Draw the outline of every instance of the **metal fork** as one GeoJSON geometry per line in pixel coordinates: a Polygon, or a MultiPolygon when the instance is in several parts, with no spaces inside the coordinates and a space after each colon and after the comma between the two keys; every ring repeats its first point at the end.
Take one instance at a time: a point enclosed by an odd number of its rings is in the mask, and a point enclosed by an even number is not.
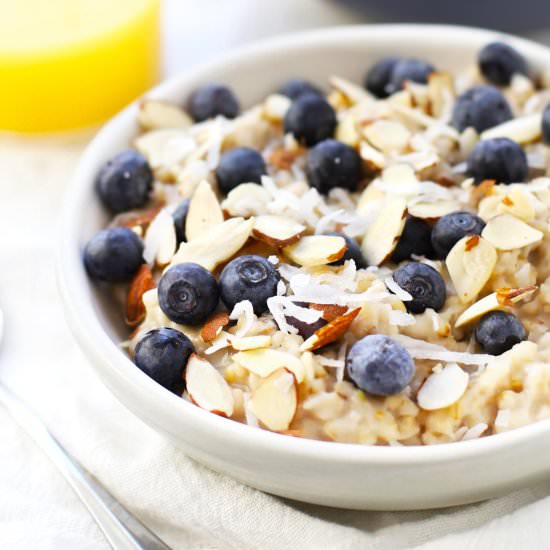
{"type": "MultiPolygon", "coordinates": [[[[52,435],[41,420],[18,398],[4,385],[0,382],[0,400],[14,420],[20,425],[57,467],[91,514],[112,547],[117,550],[171,550],[166,544],[120,504],[99,482],[95,477],[78,463],[62,446],[52,435]]],[[[2,337],[3,316],[0,310],[0,341],[2,337]]]]}

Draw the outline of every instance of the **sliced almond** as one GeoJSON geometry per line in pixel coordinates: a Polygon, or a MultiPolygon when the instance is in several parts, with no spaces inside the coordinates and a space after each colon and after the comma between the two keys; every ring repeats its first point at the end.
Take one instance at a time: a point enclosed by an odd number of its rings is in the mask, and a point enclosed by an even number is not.
{"type": "Polygon", "coordinates": [[[228,325],[230,320],[227,312],[219,312],[213,314],[206,322],[201,331],[200,335],[203,341],[210,342],[214,340],[220,333],[224,327],[228,325]]]}
{"type": "Polygon", "coordinates": [[[268,157],[268,162],[273,165],[282,170],[290,170],[298,157],[304,153],[304,149],[300,146],[294,147],[290,149],[284,146],[280,146],[273,149],[268,157]]]}
{"type": "Polygon", "coordinates": [[[255,224],[252,232],[252,236],[274,248],[284,247],[292,244],[298,241],[306,230],[306,227],[289,217],[273,215],[261,215],[255,218],[255,224]]]}
{"type": "Polygon", "coordinates": [[[480,136],[482,140],[504,137],[508,138],[522,145],[536,141],[540,138],[542,129],[542,115],[539,113],[515,118],[491,128],[483,132],[480,136]]]}
{"type": "Polygon", "coordinates": [[[176,233],[173,219],[170,213],[166,209],[162,209],[149,225],[144,238],[144,244],[143,257],[147,263],[152,264],[155,262],[162,266],[167,264],[171,261],[176,249],[177,243],[176,233]]]}
{"type": "Polygon", "coordinates": [[[458,241],[447,255],[446,265],[460,301],[465,304],[475,300],[477,296],[492,274],[497,260],[497,253],[493,245],[488,241],[476,235],[474,236],[467,236],[458,241]]]}
{"type": "Polygon", "coordinates": [[[141,127],[146,130],[151,130],[163,128],[187,128],[193,125],[193,120],[177,105],[168,102],[148,99],[144,99],[139,103],[138,120],[141,127]]]}
{"type": "Polygon", "coordinates": [[[233,356],[233,360],[249,371],[263,378],[268,376],[275,371],[282,368],[286,368],[293,373],[299,384],[304,380],[305,372],[305,368],[301,360],[297,357],[288,352],[271,349],[255,349],[257,350],[241,351],[233,356]]]}
{"type": "Polygon", "coordinates": [[[229,192],[222,204],[222,210],[232,217],[248,217],[267,213],[267,206],[271,199],[270,193],[263,186],[253,183],[244,183],[239,185],[229,192]]]}
{"type": "Polygon", "coordinates": [[[364,190],[361,195],[358,202],[357,207],[357,211],[359,214],[366,215],[376,209],[381,205],[385,198],[385,193],[378,187],[371,182],[364,190]]]}
{"type": "Polygon", "coordinates": [[[257,336],[239,337],[234,336],[230,337],[230,342],[233,349],[239,351],[244,351],[264,348],[268,348],[271,344],[272,340],[271,336],[267,335],[255,335],[257,336]]]}
{"type": "Polygon", "coordinates": [[[295,378],[290,372],[285,369],[278,369],[269,376],[261,381],[253,392],[250,401],[250,407],[254,415],[264,426],[270,430],[277,431],[285,430],[289,427],[297,411],[298,392],[295,378]]]}
{"type": "Polygon", "coordinates": [[[515,289],[500,289],[486,296],[473,304],[464,311],[457,319],[454,325],[457,328],[476,320],[488,312],[501,309],[507,306],[510,306],[532,295],[537,289],[536,285],[528,287],[515,289]]]}
{"type": "Polygon", "coordinates": [[[360,145],[359,152],[361,158],[366,164],[369,169],[376,172],[382,170],[385,166],[386,163],[384,154],[370,145],[367,141],[361,141],[360,145]]]}
{"type": "Polygon", "coordinates": [[[263,114],[267,119],[275,122],[279,122],[283,120],[291,104],[291,100],[286,96],[279,94],[272,94],[265,99],[263,106],[263,114]]]}
{"type": "Polygon", "coordinates": [[[310,337],[302,343],[300,350],[304,351],[314,351],[340,339],[346,332],[353,321],[362,308],[357,308],[341,316],[335,318],[319,329],[310,337]]]}
{"type": "Polygon", "coordinates": [[[211,228],[206,234],[196,238],[192,241],[188,242],[182,242],[178,250],[172,259],[171,266],[187,262],[195,262],[211,271],[219,264],[227,260],[240,250],[250,236],[254,225],[254,217],[247,220],[241,218],[232,218],[211,228]]]}
{"type": "Polygon", "coordinates": [[[407,81],[404,83],[404,87],[411,95],[413,107],[419,108],[423,110],[427,110],[429,103],[428,88],[425,84],[421,84],[411,81],[407,81]]]}
{"type": "Polygon", "coordinates": [[[128,326],[133,327],[138,325],[145,317],[146,311],[142,297],[145,292],[156,287],[156,284],[153,278],[151,270],[147,264],[143,264],[131,281],[128,289],[126,305],[126,322],[128,326]]]}
{"type": "Polygon", "coordinates": [[[360,139],[360,136],[356,126],[356,122],[355,117],[350,115],[346,115],[338,122],[335,133],[335,138],[340,141],[352,147],[356,147],[359,143],[360,139]]]}
{"type": "Polygon", "coordinates": [[[224,378],[215,367],[206,360],[193,353],[189,359],[185,371],[185,379],[187,392],[194,403],[200,407],[213,413],[228,417],[232,417],[234,406],[234,398],[230,387],[224,378]]]}
{"type": "Polygon", "coordinates": [[[210,184],[204,179],[198,186],[190,200],[188,213],[186,217],[185,234],[188,241],[191,241],[205,234],[213,226],[221,224],[224,220],[223,213],[216,196],[210,184]]]}
{"type": "Polygon", "coordinates": [[[497,213],[502,214],[507,213],[512,215],[525,221],[532,221],[535,217],[535,207],[529,197],[529,194],[521,189],[515,188],[502,198],[498,204],[497,209],[497,213]]]}
{"type": "Polygon", "coordinates": [[[325,265],[338,260],[342,258],[346,251],[347,247],[345,239],[338,236],[315,235],[302,237],[297,243],[287,246],[283,250],[284,254],[292,261],[301,266],[314,266],[325,265]]]}
{"type": "Polygon", "coordinates": [[[447,214],[455,211],[459,209],[459,207],[455,201],[438,201],[436,202],[419,202],[408,205],[408,213],[412,216],[424,219],[437,219],[447,214]]]}
{"type": "Polygon", "coordinates": [[[455,94],[453,78],[452,75],[446,72],[433,72],[428,77],[428,90],[429,108],[430,112],[435,118],[439,118],[448,113],[452,105],[455,94]]]}
{"type": "Polygon", "coordinates": [[[540,231],[532,227],[523,221],[509,214],[502,214],[489,220],[482,232],[482,236],[495,247],[500,250],[511,250],[521,248],[539,242],[543,239],[544,234],[540,231]]]}
{"type": "Polygon", "coordinates": [[[347,306],[343,306],[334,304],[320,304],[310,303],[309,308],[317,310],[322,312],[322,317],[325,321],[329,322],[341,316],[347,312],[347,306]]]}
{"type": "Polygon", "coordinates": [[[383,170],[382,179],[385,183],[396,186],[398,185],[405,184],[418,183],[418,179],[412,166],[404,163],[397,164],[394,164],[383,170]]]}
{"type": "Polygon", "coordinates": [[[362,251],[369,265],[380,265],[391,255],[403,231],[404,226],[407,213],[407,206],[406,201],[402,198],[391,198],[380,211],[378,215],[367,231],[362,244],[362,251]]]}
{"type": "Polygon", "coordinates": [[[408,144],[411,137],[410,131],[401,123],[393,121],[380,119],[375,121],[363,128],[363,136],[376,148],[385,153],[395,152],[403,150],[408,144]]]}
{"type": "Polygon", "coordinates": [[[439,371],[433,372],[426,380],[418,392],[417,397],[417,402],[420,407],[425,410],[435,410],[447,407],[457,402],[465,392],[469,382],[469,376],[457,363],[449,363],[439,371]]]}
{"type": "Polygon", "coordinates": [[[331,86],[340,92],[352,103],[358,103],[364,100],[370,98],[365,90],[365,89],[350,81],[336,76],[332,76],[328,79],[331,86]]]}
{"type": "Polygon", "coordinates": [[[137,214],[133,213],[130,214],[126,213],[117,216],[114,221],[117,226],[132,228],[139,227],[143,230],[146,229],[162,208],[161,206],[156,206],[137,214]]]}

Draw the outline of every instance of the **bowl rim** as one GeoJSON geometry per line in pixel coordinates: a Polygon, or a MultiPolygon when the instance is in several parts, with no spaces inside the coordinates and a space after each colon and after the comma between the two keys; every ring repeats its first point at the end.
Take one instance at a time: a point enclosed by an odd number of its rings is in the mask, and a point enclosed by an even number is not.
{"type": "MultiPolygon", "coordinates": [[[[527,442],[532,439],[550,433],[550,418],[502,433],[476,439],[435,445],[399,446],[381,446],[323,441],[293,437],[260,429],[210,413],[167,391],[138,369],[130,359],[107,334],[95,313],[91,301],[81,300],[84,276],[77,235],[80,222],[79,213],[98,166],[96,152],[107,137],[118,132],[135,121],[138,98],[107,122],[86,147],[78,163],[64,197],[60,227],[60,236],[56,252],[56,275],[68,325],[95,368],[99,364],[103,365],[137,392],[147,393],[151,402],[157,402],[156,409],[177,422],[186,416],[188,421],[199,423],[206,433],[271,453],[299,456],[310,460],[346,463],[409,465],[438,463],[490,455],[527,442]]],[[[459,47],[466,40],[474,38],[480,41],[502,39],[521,50],[528,57],[550,57],[550,48],[522,38],[500,32],[464,26],[417,24],[347,25],[284,34],[242,46],[167,79],[144,94],[149,97],[161,98],[187,81],[215,72],[218,67],[258,57],[265,53],[286,50],[295,46],[306,46],[329,40],[352,45],[361,39],[373,43],[387,44],[395,37],[401,41],[418,40],[425,44],[436,43],[443,40],[459,47]]]]}

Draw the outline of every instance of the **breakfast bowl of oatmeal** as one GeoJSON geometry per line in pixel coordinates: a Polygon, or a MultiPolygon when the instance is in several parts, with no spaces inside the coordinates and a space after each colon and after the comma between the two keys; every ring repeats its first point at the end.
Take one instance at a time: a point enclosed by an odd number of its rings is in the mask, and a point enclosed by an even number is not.
{"type": "Polygon", "coordinates": [[[129,409],[200,462],[259,489],[298,500],[342,507],[381,509],[415,509],[464,503],[493,496],[543,476],[549,470],[543,458],[550,447],[550,267],[550,68],[547,48],[508,36],[464,28],[419,26],[377,26],[321,30],[272,40],[252,46],[162,84],[109,122],[86,149],[67,195],[58,267],[61,290],[69,323],[104,383],[129,409]]]}

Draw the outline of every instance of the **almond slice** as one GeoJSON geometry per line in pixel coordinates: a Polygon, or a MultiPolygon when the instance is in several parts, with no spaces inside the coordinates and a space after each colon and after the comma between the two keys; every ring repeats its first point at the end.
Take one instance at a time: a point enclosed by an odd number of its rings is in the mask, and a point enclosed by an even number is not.
{"type": "Polygon", "coordinates": [[[275,122],[279,122],[283,120],[291,104],[291,100],[287,97],[280,94],[272,94],[265,99],[263,106],[263,115],[269,120],[275,122]]]}
{"type": "Polygon", "coordinates": [[[480,136],[482,140],[504,137],[508,138],[522,145],[538,140],[540,138],[542,129],[542,116],[540,112],[536,114],[528,115],[512,119],[497,126],[491,128],[483,132],[480,136]]]}
{"type": "Polygon", "coordinates": [[[459,207],[456,202],[450,201],[438,201],[436,202],[419,202],[408,205],[408,213],[412,216],[424,219],[437,219],[447,214],[455,211],[459,209],[459,207]]]}
{"type": "Polygon", "coordinates": [[[185,227],[185,233],[187,241],[191,241],[205,234],[211,228],[216,225],[223,223],[224,219],[223,213],[216,196],[209,183],[205,180],[202,180],[196,189],[190,201],[185,227]]]}
{"type": "Polygon", "coordinates": [[[362,141],[360,144],[359,153],[361,158],[366,164],[369,169],[376,172],[384,169],[386,163],[384,154],[370,145],[367,141],[362,141]]]}
{"type": "Polygon", "coordinates": [[[529,287],[514,289],[500,289],[486,296],[473,304],[469,307],[459,316],[454,324],[455,328],[462,326],[478,319],[486,313],[504,308],[504,307],[513,305],[521,300],[530,296],[538,289],[535,285],[529,287]]]}
{"type": "Polygon", "coordinates": [[[185,372],[186,389],[192,401],[200,407],[213,413],[228,417],[232,416],[234,408],[234,398],[230,387],[224,378],[215,367],[206,360],[193,353],[188,360],[185,372]]]}
{"type": "Polygon", "coordinates": [[[460,301],[465,304],[475,300],[477,296],[492,274],[497,260],[497,253],[494,246],[488,241],[476,235],[465,237],[458,241],[447,255],[446,265],[460,301]]]}
{"type": "Polygon", "coordinates": [[[428,93],[430,112],[435,118],[439,118],[447,113],[450,109],[455,95],[454,84],[452,75],[446,72],[433,72],[428,77],[428,93]]]}
{"type": "Polygon", "coordinates": [[[239,185],[229,192],[221,206],[224,212],[233,217],[241,216],[246,218],[252,216],[264,214],[268,213],[267,206],[271,199],[270,193],[263,186],[253,183],[244,183],[239,185]]]}
{"type": "Polygon", "coordinates": [[[371,182],[363,191],[359,199],[357,206],[357,212],[362,215],[366,215],[379,207],[386,197],[385,193],[378,187],[371,182]]]}
{"type": "Polygon", "coordinates": [[[157,265],[167,265],[172,259],[176,250],[177,242],[176,233],[173,219],[170,213],[166,209],[162,209],[153,220],[148,227],[144,239],[144,244],[143,257],[147,263],[152,264],[156,261],[157,265]]]}
{"type": "Polygon", "coordinates": [[[144,130],[151,130],[163,128],[187,128],[193,125],[192,120],[178,105],[163,101],[148,99],[143,99],[139,104],[139,109],[137,118],[140,125],[144,130]]]}
{"type": "Polygon", "coordinates": [[[365,89],[350,81],[336,76],[332,76],[329,78],[329,82],[332,87],[343,94],[347,99],[353,103],[358,103],[365,99],[368,99],[369,97],[365,89]]]}
{"type": "Polygon", "coordinates": [[[346,115],[338,122],[335,133],[335,138],[340,141],[352,147],[356,147],[359,143],[360,139],[359,131],[358,133],[356,125],[355,117],[351,115],[346,115]]]}
{"type": "Polygon", "coordinates": [[[289,427],[293,420],[297,410],[298,392],[295,378],[290,372],[285,369],[278,369],[269,376],[261,381],[253,392],[250,401],[250,406],[254,415],[264,426],[270,430],[277,431],[285,430],[289,427]]]}
{"type": "Polygon", "coordinates": [[[254,217],[247,220],[240,218],[233,218],[211,228],[206,234],[196,238],[192,241],[188,242],[182,242],[178,250],[172,259],[171,266],[187,262],[195,262],[211,271],[219,264],[228,259],[240,250],[250,236],[254,225],[254,217]]]}
{"type": "Polygon", "coordinates": [[[404,149],[408,144],[411,137],[411,133],[405,126],[398,122],[381,119],[375,121],[363,128],[363,135],[375,148],[385,153],[400,151],[404,149]]]}
{"type": "Polygon", "coordinates": [[[273,215],[261,215],[255,218],[255,224],[252,232],[252,236],[261,241],[275,248],[285,247],[298,241],[306,230],[305,226],[288,217],[273,215]]]}
{"type": "Polygon", "coordinates": [[[128,326],[133,327],[138,325],[145,318],[146,310],[143,301],[143,294],[147,291],[157,287],[153,278],[151,270],[147,264],[143,264],[137,272],[130,283],[127,295],[126,308],[126,322],[128,326]]]}
{"type": "Polygon", "coordinates": [[[301,360],[297,357],[288,352],[271,349],[261,349],[242,351],[233,356],[233,360],[249,371],[263,378],[265,378],[278,369],[285,368],[292,372],[299,384],[304,380],[305,372],[305,368],[301,360]]]}
{"type": "Polygon", "coordinates": [[[521,248],[538,242],[542,240],[544,235],[542,232],[532,227],[523,221],[509,214],[502,214],[489,220],[482,232],[482,236],[499,250],[511,250],[521,248]]]}
{"type": "Polygon", "coordinates": [[[214,340],[220,333],[224,327],[228,325],[230,320],[227,312],[219,312],[213,314],[206,322],[201,331],[200,335],[203,341],[210,342],[214,340]]]}
{"type": "Polygon", "coordinates": [[[283,252],[290,260],[299,265],[309,267],[329,264],[342,258],[346,251],[347,247],[345,240],[341,237],[335,236],[315,235],[302,237],[297,243],[284,247],[283,252]]]}
{"type": "Polygon", "coordinates": [[[403,231],[407,213],[407,206],[406,201],[402,198],[391,198],[381,210],[376,218],[367,231],[362,244],[362,251],[367,261],[368,265],[380,265],[391,255],[403,231]]]}
{"type": "Polygon", "coordinates": [[[322,313],[322,319],[328,322],[332,321],[346,313],[349,307],[333,304],[322,304],[310,303],[309,308],[323,312],[322,313]]]}
{"type": "Polygon", "coordinates": [[[505,197],[501,199],[497,206],[497,210],[498,214],[502,214],[507,213],[512,215],[525,221],[532,221],[535,217],[535,208],[532,201],[530,200],[529,193],[517,188],[511,190],[505,197]]]}
{"type": "Polygon", "coordinates": [[[270,335],[255,335],[257,336],[240,337],[232,336],[229,338],[231,346],[234,350],[240,351],[244,351],[258,349],[267,348],[271,345],[272,339],[270,335]]]}
{"type": "Polygon", "coordinates": [[[344,335],[353,321],[362,308],[357,308],[341,316],[334,319],[319,329],[300,346],[301,351],[314,351],[336,341],[344,335]]]}
{"type": "Polygon", "coordinates": [[[163,208],[160,206],[156,206],[137,214],[133,213],[129,214],[125,213],[116,217],[114,221],[117,226],[119,226],[131,228],[140,227],[145,230],[160,211],[163,208]]]}
{"type": "Polygon", "coordinates": [[[469,376],[457,363],[449,363],[439,371],[433,372],[426,380],[418,392],[417,397],[417,402],[420,408],[427,410],[435,410],[447,407],[457,402],[465,392],[469,382],[469,376]]]}

